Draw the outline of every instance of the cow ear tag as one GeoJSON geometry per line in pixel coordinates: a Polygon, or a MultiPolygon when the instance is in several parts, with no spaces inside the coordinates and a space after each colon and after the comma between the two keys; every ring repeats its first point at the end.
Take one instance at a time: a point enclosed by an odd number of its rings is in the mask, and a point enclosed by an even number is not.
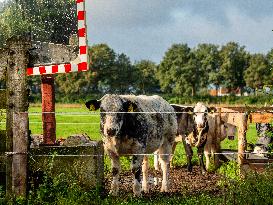
{"type": "Polygon", "coordinates": [[[89,111],[90,110],[91,111],[95,111],[96,109],[95,110],[95,105],[91,104],[90,107],[89,111]]]}
{"type": "Polygon", "coordinates": [[[128,112],[134,112],[134,108],[132,104],[130,103],[129,107],[128,108],[128,112]]]}

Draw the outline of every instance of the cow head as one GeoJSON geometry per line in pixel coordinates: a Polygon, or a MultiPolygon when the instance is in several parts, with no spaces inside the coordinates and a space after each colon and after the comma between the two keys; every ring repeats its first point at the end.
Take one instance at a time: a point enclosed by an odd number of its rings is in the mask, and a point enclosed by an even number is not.
{"type": "Polygon", "coordinates": [[[208,107],[204,104],[200,102],[198,102],[194,108],[193,110],[194,114],[193,119],[194,117],[194,121],[198,130],[203,129],[207,126],[207,120],[208,113],[216,112],[218,110],[214,107],[208,107]]]}
{"type": "Polygon", "coordinates": [[[123,125],[124,121],[124,117],[125,113],[130,112],[134,112],[136,109],[136,104],[127,100],[126,100],[120,96],[116,95],[110,95],[108,94],[101,98],[101,100],[91,100],[87,102],[86,103],[86,107],[91,110],[94,111],[98,109],[100,109],[100,117],[101,131],[104,136],[111,137],[116,136],[120,133],[122,125],[123,125]]]}
{"type": "Polygon", "coordinates": [[[234,125],[221,121],[221,140],[225,139],[226,137],[231,140],[233,140],[235,137],[237,131],[237,127],[234,125]]]}

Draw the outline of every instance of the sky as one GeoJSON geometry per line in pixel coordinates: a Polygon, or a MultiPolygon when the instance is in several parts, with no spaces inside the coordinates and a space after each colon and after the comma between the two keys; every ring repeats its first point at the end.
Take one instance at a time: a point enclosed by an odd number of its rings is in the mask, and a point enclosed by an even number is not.
{"type": "Polygon", "coordinates": [[[100,43],[106,43],[118,53],[124,53],[129,56],[133,62],[146,59],[159,63],[167,50],[173,43],[187,43],[190,47],[194,47],[201,43],[210,43],[222,45],[230,41],[234,41],[242,45],[246,46],[246,50],[252,53],[267,53],[273,46],[273,0],[86,0],[88,33],[89,45],[100,43]]]}
{"type": "Polygon", "coordinates": [[[89,41],[89,45],[101,43],[106,43],[118,53],[124,53],[129,56],[132,62],[147,59],[159,63],[167,50],[173,43],[186,43],[192,48],[196,46],[200,43],[211,43],[219,45],[223,45],[230,41],[234,41],[247,48],[245,49],[252,53],[267,53],[273,46],[273,0],[86,0],[88,36],[89,41]]]}

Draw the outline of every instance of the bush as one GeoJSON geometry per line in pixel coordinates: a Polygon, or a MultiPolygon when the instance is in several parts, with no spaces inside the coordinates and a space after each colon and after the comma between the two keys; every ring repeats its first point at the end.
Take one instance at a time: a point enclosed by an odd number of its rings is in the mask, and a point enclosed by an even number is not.
{"type": "Polygon", "coordinates": [[[219,173],[223,174],[223,180],[219,183],[223,188],[224,204],[236,204],[247,205],[251,204],[256,205],[260,205],[273,204],[273,176],[272,167],[262,173],[258,173],[253,171],[246,174],[244,178],[240,178],[239,172],[239,168],[236,162],[230,162],[219,169],[219,173]]]}

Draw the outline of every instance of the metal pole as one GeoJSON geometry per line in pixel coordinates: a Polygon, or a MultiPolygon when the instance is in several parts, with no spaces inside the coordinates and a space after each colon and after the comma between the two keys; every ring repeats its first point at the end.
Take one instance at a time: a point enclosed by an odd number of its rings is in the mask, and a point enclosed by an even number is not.
{"type": "Polygon", "coordinates": [[[49,145],[54,145],[56,141],[56,128],[55,109],[55,99],[54,80],[54,76],[52,75],[42,75],[41,77],[42,83],[41,87],[42,95],[42,110],[43,132],[43,136],[44,144],[49,145]]]}

